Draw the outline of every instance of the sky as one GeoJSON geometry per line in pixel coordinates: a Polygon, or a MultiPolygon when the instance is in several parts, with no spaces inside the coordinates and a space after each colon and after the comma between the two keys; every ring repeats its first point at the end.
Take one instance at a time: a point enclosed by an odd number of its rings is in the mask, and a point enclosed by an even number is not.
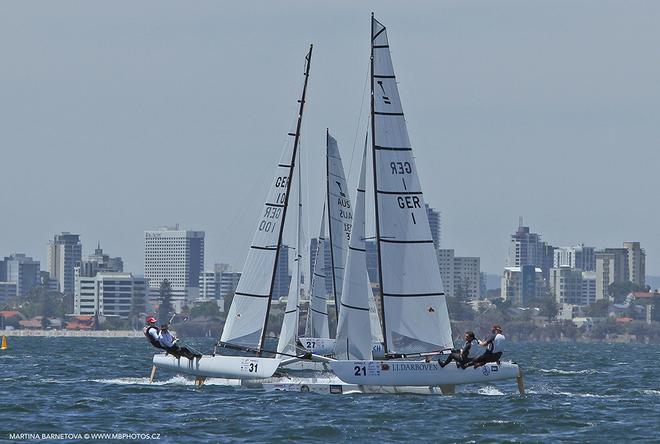
{"type": "Polygon", "coordinates": [[[386,25],[401,96],[426,201],[442,212],[442,248],[454,248],[457,256],[481,256],[483,271],[500,274],[519,215],[550,244],[560,246],[581,242],[598,247],[618,247],[625,241],[640,241],[647,252],[647,275],[660,274],[660,211],[656,192],[660,161],[660,2],[595,0],[369,1],[140,1],[89,2],[83,1],[2,2],[0,9],[0,256],[22,251],[45,263],[47,242],[60,230],[81,234],[84,254],[91,253],[99,240],[108,254],[124,258],[126,271],[143,272],[143,230],[179,223],[184,228],[206,231],[206,266],[227,261],[240,270],[283,144],[294,119],[302,81],[303,58],[311,42],[315,45],[301,139],[311,232],[318,230],[326,127],[337,137],[352,189],[356,183],[368,109],[365,82],[368,73],[370,12],[386,25]]]}

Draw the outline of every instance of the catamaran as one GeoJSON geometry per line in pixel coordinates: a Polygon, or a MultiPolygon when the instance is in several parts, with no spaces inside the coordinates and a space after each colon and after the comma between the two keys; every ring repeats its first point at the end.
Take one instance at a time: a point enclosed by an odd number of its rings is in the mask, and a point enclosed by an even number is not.
{"type": "Polygon", "coordinates": [[[451,329],[444,292],[415,160],[410,142],[390,53],[386,27],[371,16],[371,148],[376,240],[384,348],[386,360],[373,360],[364,339],[370,337],[370,327],[366,316],[367,308],[362,297],[362,304],[354,307],[355,315],[346,318],[346,348],[338,332],[337,359],[329,363],[332,370],[343,382],[365,386],[441,386],[444,392],[452,392],[457,384],[488,383],[500,380],[517,378],[522,389],[522,378],[518,365],[510,362],[490,363],[479,369],[461,369],[452,365],[441,368],[438,363],[413,360],[409,358],[436,354],[453,348],[451,329]]]}
{"type": "MultiPolygon", "coordinates": [[[[305,57],[304,80],[302,92],[299,102],[295,132],[289,133],[291,142],[286,144],[276,169],[243,269],[218,346],[254,354],[250,356],[235,356],[215,353],[191,360],[178,358],[167,354],[156,354],[153,358],[152,378],[157,367],[195,376],[201,380],[207,377],[215,377],[246,380],[270,378],[281,365],[298,360],[294,345],[297,332],[300,260],[300,221],[298,228],[295,268],[297,280],[292,282],[293,295],[290,291],[282,332],[275,357],[263,357],[268,350],[264,348],[275,279],[276,266],[282,244],[283,231],[289,205],[292,179],[295,171],[313,47],[311,46],[305,57]]],[[[297,212],[300,220],[300,204],[297,212]]],[[[299,193],[300,197],[300,180],[298,180],[299,193]]]]}

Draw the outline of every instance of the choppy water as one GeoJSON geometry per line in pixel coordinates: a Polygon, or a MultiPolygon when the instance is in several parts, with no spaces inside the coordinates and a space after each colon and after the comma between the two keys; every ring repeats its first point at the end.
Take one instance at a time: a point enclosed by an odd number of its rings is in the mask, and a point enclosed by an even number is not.
{"type": "MultiPolygon", "coordinates": [[[[660,346],[511,343],[507,355],[522,365],[528,390],[526,397],[519,396],[514,382],[471,388],[454,396],[394,395],[331,395],[288,393],[267,393],[261,390],[223,386],[211,381],[202,388],[194,387],[192,380],[172,374],[159,373],[157,384],[148,385],[151,349],[144,339],[68,338],[9,338],[10,350],[0,353],[0,440],[10,441],[10,433],[56,433],[79,434],[103,432],[133,434],[160,434],[159,442],[206,442],[325,441],[396,442],[413,440],[443,442],[614,442],[638,440],[660,442],[660,381],[657,364],[660,359],[660,346]]],[[[204,350],[209,343],[192,343],[204,350]]]]}

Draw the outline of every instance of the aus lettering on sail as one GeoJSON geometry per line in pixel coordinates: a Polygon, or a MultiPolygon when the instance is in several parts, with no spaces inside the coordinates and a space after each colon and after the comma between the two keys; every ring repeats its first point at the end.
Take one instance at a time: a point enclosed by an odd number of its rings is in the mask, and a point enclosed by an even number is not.
{"type": "Polygon", "coordinates": [[[340,181],[335,181],[338,190],[337,201],[337,205],[339,209],[339,214],[340,218],[343,222],[343,230],[347,240],[350,240],[350,235],[352,227],[352,223],[346,221],[352,221],[353,215],[351,207],[351,202],[347,195],[342,188],[340,181]]]}
{"type": "Polygon", "coordinates": [[[258,231],[266,233],[275,233],[279,226],[286,198],[286,191],[288,179],[288,176],[277,176],[274,181],[273,194],[274,200],[266,203],[263,214],[258,226],[258,231]]]}

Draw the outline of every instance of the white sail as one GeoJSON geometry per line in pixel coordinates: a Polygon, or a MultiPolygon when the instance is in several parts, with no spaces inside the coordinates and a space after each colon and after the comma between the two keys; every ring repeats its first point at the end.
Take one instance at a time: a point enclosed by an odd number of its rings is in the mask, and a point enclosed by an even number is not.
{"type": "Polygon", "coordinates": [[[299,315],[299,303],[301,284],[301,265],[302,261],[301,246],[302,202],[301,169],[300,165],[297,170],[297,196],[298,200],[297,205],[296,242],[295,250],[294,269],[291,278],[286,306],[282,325],[277,347],[278,354],[286,354],[291,355],[296,353],[296,344],[298,337],[299,315]]]}
{"type": "Polygon", "coordinates": [[[331,260],[332,287],[337,311],[340,311],[339,304],[343,287],[344,271],[353,217],[351,202],[342,162],[336,140],[327,132],[326,140],[327,144],[326,163],[327,185],[327,198],[329,222],[329,233],[331,260]]]}
{"type": "Polygon", "coordinates": [[[302,95],[299,101],[299,111],[295,133],[289,133],[292,143],[288,143],[284,149],[266,199],[257,227],[227,318],[221,338],[221,342],[247,347],[261,349],[267,323],[269,307],[272,295],[275,269],[281,243],[283,226],[286,215],[290,188],[290,179],[295,166],[296,153],[299,139],[312,51],[311,47],[306,57],[305,78],[302,95]]]}
{"type": "Polygon", "coordinates": [[[325,227],[326,207],[324,204],[321,221],[321,225],[314,258],[313,270],[311,280],[311,289],[305,336],[315,338],[330,338],[329,333],[326,286],[325,263],[325,227]]]}
{"type": "Polygon", "coordinates": [[[350,238],[349,247],[344,278],[344,285],[341,297],[335,349],[335,358],[340,359],[356,359],[367,360],[372,359],[372,338],[368,333],[371,320],[369,299],[371,293],[366,264],[365,235],[365,186],[366,164],[366,149],[363,157],[355,208],[355,216],[350,238]]]}
{"type": "Polygon", "coordinates": [[[373,344],[381,344],[383,340],[382,328],[375,300],[375,298],[371,289],[371,284],[369,281],[369,310],[370,316],[371,336],[373,344]]]}
{"type": "Polygon", "coordinates": [[[372,17],[372,64],[371,68],[372,114],[372,138],[377,240],[386,353],[410,353],[434,350],[452,346],[451,329],[435,250],[431,234],[421,187],[405,121],[390,53],[386,28],[372,17]]]}

